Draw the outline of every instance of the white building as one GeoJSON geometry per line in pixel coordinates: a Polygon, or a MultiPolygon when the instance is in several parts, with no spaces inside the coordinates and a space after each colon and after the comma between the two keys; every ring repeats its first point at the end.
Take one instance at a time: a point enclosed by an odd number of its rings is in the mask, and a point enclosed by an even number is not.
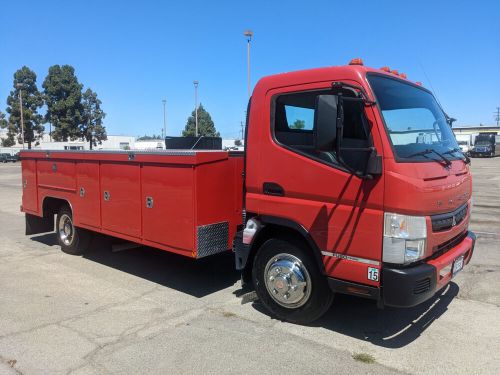
{"type": "MultiPolygon", "coordinates": [[[[32,144],[32,149],[53,150],[90,150],[90,146],[89,142],[80,140],[61,142],[50,141],[50,138],[48,134],[44,134],[38,145],[32,144]]],[[[106,141],[102,141],[102,144],[93,147],[93,150],[116,150],[123,149],[121,150],[133,149],[136,141],[135,136],[108,135],[106,141]]],[[[13,154],[19,152],[22,148],[22,144],[15,144],[17,145],[7,148],[0,148],[1,153],[9,153],[13,154]]],[[[0,133],[0,139],[6,138],[6,131],[2,130],[0,133]]]]}
{"type": "Polygon", "coordinates": [[[162,139],[158,139],[156,140],[152,140],[142,141],[136,140],[134,144],[134,149],[136,150],[153,151],[157,150],[161,150],[165,148],[165,143],[162,139]]]}
{"type": "MultiPolygon", "coordinates": [[[[138,141],[135,136],[113,135],[108,135],[106,140],[94,147],[93,150],[136,150],[153,151],[165,149],[165,144],[163,140],[158,140],[138,141]]],[[[34,150],[90,150],[89,142],[80,140],[61,142],[51,141],[48,134],[44,134],[38,145],[31,145],[34,150]]],[[[222,146],[223,150],[244,150],[244,141],[240,139],[239,146],[236,139],[222,139],[222,146]]],[[[14,146],[6,148],[0,147],[0,153],[7,153],[14,154],[23,149],[21,143],[14,146]]],[[[0,129],[0,139],[6,138],[8,132],[4,129],[0,129]]]]}

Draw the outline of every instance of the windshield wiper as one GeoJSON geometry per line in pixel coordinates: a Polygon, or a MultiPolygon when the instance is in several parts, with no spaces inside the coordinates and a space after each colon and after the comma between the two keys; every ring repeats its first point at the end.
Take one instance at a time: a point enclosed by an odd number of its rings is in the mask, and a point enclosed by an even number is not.
{"type": "MultiPolygon", "coordinates": [[[[406,156],[408,158],[409,158],[417,156],[425,156],[425,158],[428,154],[433,153],[440,157],[444,163],[446,167],[448,167],[452,164],[451,161],[442,154],[433,149],[426,149],[419,152],[406,156]]],[[[438,160],[430,158],[432,160],[436,160],[434,161],[439,162],[438,160]]]]}
{"type": "Polygon", "coordinates": [[[463,156],[462,161],[464,161],[466,164],[470,164],[471,162],[470,158],[467,155],[462,152],[460,148],[454,148],[442,153],[445,154],[451,154],[455,152],[458,152],[463,156]]]}

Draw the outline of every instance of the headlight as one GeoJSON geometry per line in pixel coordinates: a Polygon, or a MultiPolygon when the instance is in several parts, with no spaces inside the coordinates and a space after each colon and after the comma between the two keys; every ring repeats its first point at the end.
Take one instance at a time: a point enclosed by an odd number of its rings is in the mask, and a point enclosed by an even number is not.
{"type": "Polygon", "coordinates": [[[406,264],[411,263],[422,258],[425,254],[427,230],[425,217],[403,215],[392,213],[384,213],[384,220],[383,258],[384,262],[399,264],[406,264]]]}

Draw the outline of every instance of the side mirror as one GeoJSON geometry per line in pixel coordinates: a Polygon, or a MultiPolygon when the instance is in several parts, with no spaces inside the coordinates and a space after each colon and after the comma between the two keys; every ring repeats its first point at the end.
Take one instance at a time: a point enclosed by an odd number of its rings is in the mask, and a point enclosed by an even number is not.
{"type": "Polygon", "coordinates": [[[337,130],[338,100],[338,96],[334,95],[319,95],[316,99],[314,122],[314,145],[316,150],[323,151],[332,151],[335,149],[335,145],[337,130]]]}
{"type": "Polygon", "coordinates": [[[451,127],[453,126],[453,122],[457,121],[457,119],[451,117],[447,117],[446,120],[449,126],[451,127]]]}

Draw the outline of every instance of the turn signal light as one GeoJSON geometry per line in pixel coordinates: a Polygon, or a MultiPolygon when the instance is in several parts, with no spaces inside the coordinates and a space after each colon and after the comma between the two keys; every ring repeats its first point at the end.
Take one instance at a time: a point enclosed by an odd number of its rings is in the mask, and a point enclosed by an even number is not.
{"type": "Polygon", "coordinates": [[[359,65],[363,66],[364,65],[362,59],[360,58],[353,58],[349,63],[349,65],[359,65]]]}
{"type": "Polygon", "coordinates": [[[383,66],[385,67],[381,67],[380,70],[384,71],[389,73],[391,71],[389,67],[387,66],[383,66]]]}

